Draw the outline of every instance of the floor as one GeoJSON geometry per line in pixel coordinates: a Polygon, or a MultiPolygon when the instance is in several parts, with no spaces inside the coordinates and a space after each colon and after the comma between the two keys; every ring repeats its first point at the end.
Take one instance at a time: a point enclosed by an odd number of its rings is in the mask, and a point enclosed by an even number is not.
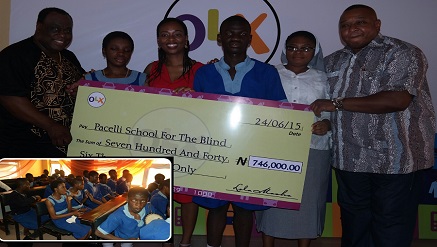
{"type": "MultiPolygon", "coordinates": [[[[340,247],[340,238],[319,238],[319,239],[312,241],[311,247],[340,247]]],[[[61,241],[57,241],[54,237],[46,234],[44,236],[44,241],[40,241],[38,240],[34,241],[33,247],[62,247],[61,241]]],[[[411,247],[437,247],[437,240],[415,240],[411,247]]],[[[193,236],[192,243],[192,247],[206,247],[206,236],[193,236]]],[[[290,247],[297,247],[297,242],[292,240],[276,240],[276,246],[279,247],[285,246],[290,247]]],[[[12,225],[10,227],[11,233],[10,235],[6,235],[3,229],[0,229],[0,238],[3,240],[15,240],[15,231],[12,225]]],[[[160,247],[163,245],[160,243],[153,243],[135,242],[133,247],[160,247]]],[[[234,237],[224,236],[222,246],[225,247],[234,247],[234,237]]],[[[262,241],[260,237],[253,238],[251,243],[251,247],[262,247],[262,241]]],[[[63,241],[68,240],[72,241],[75,240],[73,237],[69,236],[62,237],[63,241]]],[[[180,235],[174,235],[174,242],[177,243],[180,241],[180,235]]],[[[0,247],[5,247],[8,245],[5,243],[0,243],[0,247]]],[[[21,241],[20,246],[27,247],[22,243],[25,241],[21,241]]],[[[21,238],[23,238],[22,232],[22,228],[20,228],[21,232],[21,238]]],[[[120,247],[120,244],[116,244],[115,247],[120,247]]],[[[81,246],[78,242],[76,246],[80,247],[81,246]]]]}
{"type": "MultiPolygon", "coordinates": [[[[311,242],[311,247],[340,247],[340,238],[320,238],[311,242]]],[[[411,246],[412,247],[437,247],[437,240],[415,240],[411,246]]],[[[291,240],[280,239],[275,242],[275,247],[297,247],[297,241],[291,240]]],[[[206,236],[193,236],[192,243],[192,247],[206,247],[206,236]]],[[[235,246],[233,237],[224,237],[222,244],[223,247],[231,247],[235,246]]],[[[252,239],[251,243],[251,247],[262,247],[262,241],[261,237],[257,237],[252,239]]],[[[180,236],[175,236],[175,243],[179,243],[180,236]]]]}

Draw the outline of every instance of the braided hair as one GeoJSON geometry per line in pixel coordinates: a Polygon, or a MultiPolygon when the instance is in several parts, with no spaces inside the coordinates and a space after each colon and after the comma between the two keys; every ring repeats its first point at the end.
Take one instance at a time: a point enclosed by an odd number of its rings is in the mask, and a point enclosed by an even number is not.
{"type": "MultiPolygon", "coordinates": [[[[163,50],[164,49],[159,48],[158,51],[158,64],[156,69],[152,71],[150,75],[148,76],[147,81],[149,83],[154,80],[161,76],[162,68],[163,64],[165,64],[166,60],[167,59],[166,54],[163,50]]],[[[188,55],[190,47],[188,42],[187,44],[184,48],[183,65],[183,70],[182,75],[178,78],[184,77],[188,74],[188,80],[190,75],[189,73],[195,61],[191,59],[188,55]]],[[[158,24],[157,28],[156,33],[157,31],[157,37],[159,37],[159,31],[160,29],[164,24],[174,22],[179,24],[183,29],[184,34],[188,36],[188,31],[187,27],[184,23],[184,22],[176,18],[165,18],[158,24]]]]}

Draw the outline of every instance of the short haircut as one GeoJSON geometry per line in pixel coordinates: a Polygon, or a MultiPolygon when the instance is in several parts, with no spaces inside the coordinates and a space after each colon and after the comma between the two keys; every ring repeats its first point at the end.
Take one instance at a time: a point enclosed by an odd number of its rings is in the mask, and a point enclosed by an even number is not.
{"type": "Polygon", "coordinates": [[[143,197],[148,198],[149,194],[149,193],[145,188],[141,187],[135,187],[131,188],[128,192],[128,198],[131,198],[137,195],[141,195],[143,197]]]}
{"type": "Polygon", "coordinates": [[[157,189],[158,189],[158,184],[156,183],[150,183],[147,188],[148,191],[151,192],[149,191],[153,191],[157,189]]]}
{"type": "Polygon", "coordinates": [[[102,177],[107,178],[107,175],[105,173],[101,173],[100,175],[99,173],[99,179],[100,179],[104,178],[102,177]]]}
{"type": "Polygon", "coordinates": [[[170,189],[170,179],[165,179],[159,186],[159,188],[160,190],[165,187],[169,187],[170,189]]]}
{"type": "Polygon", "coordinates": [[[360,4],[354,4],[356,5],[352,5],[345,9],[343,12],[344,13],[351,10],[360,9],[365,9],[369,10],[377,19],[377,15],[375,10],[371,7],[366,5],[360,4]]]}
{"type": "Polygon", "coordinates": [[[84,182],[82,177],[76,177],[72,180],[72,184],[74,187],[74,185],[83,183],[84,182]]]}
{"type": "Polygon", "coordinates": [[[34,177],[33,174],[29,173],[26,173],[25,177],[28,178],[33,178],[34,177]]]}
{"type": "Polygon", "coordinates": [[[114,169],[110,169],[112,170],[109,170],[108,174],[114,173],[115,172],[116,174],[116,170],[114,169]]]}
{"type": "Polygon", "coordinates": [[[127,33],[120,31],[113,31],[105,36],[102,43],[102,47],[103,49],[107,47],[110,41],[114,40],[112,39],[120,38],[126,40],[131,44],[132,50],[133,52],[134,48],[134,42],[132,38],[127,33]]]}
{"type": "Polygon", "coordinates": [[[307,31],[298,31],[289,35],[286,40],[286,44],[293,38],[298,37],[302,37],[306,38],[310,40],[316,45],[316,37],[311,33],[307,31]]]}
{"type": "Polygon", "coordinates": [[[56,188],[62,183],[65,183],[61,180],[56,180],[50,183],[50,187],[54,193],[55,189],[56,188]]]}
{"type": "Polygon", "coordinates": [[[160,173],[159,173],[154,176],[155,180],[156,181],[160,180],[164,180],[165,179],[165,175],[164,175],[160,173]]]}
{"type": "Polygon", "coordinates": [[[98,176],[98,172],[94,171],[90,171],[89,173],[89,177],[91,177],[98,176]]]}
{"type": "Polygon", "coordinates": [[[249,31],[251,31],[251,27],[249,22],[243,17],[238,15],[234,15],[229,17],[222,22],[220,26],[220,32],[222,32],[222,29],[225,24],[234,23],[236,22],[239,23],[246,25],[249,29],[249,31]]]}
{"type": "Polygon", "coordinates": [[[358,9],[362,8],[370,10],[374,12],[375,12],[375,10],[369,6],[362,4],[355,4],[353,5],[352,5],[345,9],[344,12],[351,10],[358,9]]]}
{"type": "Polygon", "coordinates": [[[40,11],[37,18],[37,22],[39,23],[43,23],[47,16],[51,13],[56,13],[64,15],[67,15],[73,22],[73,20],[70,14],[64,10],[59,8],[53,7],[48,7],[50,8],[45,8],[40,11]]]}

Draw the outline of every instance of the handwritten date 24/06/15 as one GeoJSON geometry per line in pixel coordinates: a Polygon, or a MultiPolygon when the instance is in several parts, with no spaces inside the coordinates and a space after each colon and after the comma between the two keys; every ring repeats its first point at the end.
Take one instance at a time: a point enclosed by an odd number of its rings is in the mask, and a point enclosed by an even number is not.
{"type": "Polygon", "coordinates": [[[264,119],[256,118],[254,126],[255,125],[277,128],[283,129],[298,130],[303,130],[301,123],[299,123],[288,121],[284,121],[272,119],[264,119]]]}

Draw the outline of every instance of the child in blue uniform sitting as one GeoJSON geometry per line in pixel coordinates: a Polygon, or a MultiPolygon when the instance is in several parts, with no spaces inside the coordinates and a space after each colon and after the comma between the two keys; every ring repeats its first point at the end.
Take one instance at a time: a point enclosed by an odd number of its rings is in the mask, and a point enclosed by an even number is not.
{"type": "Polygon", "coordinates": [[[166,220],[158,218],[156,218],[150,222],[140,229],[140,239],[143,240],[168,240],[170,237],[170,217],[166,220]]]}
{"type": "MultiPolygon", "coordinates": [[[[139,238],[140,229],[145,224],[144,220],[147,214],[156,211],[152,205],[145,207],[148,201],[148,193],[146,189],[141,187],[136,187],[129,190],[126,204],[115,211],[98,227],[95,233],[98,236],[104,239],[115,240],[135,240],[139,238]]],[[[122,247],[132,246],[132,243],[122,243],[122,247]]],[[[112,243],[104,243],[104,246],[112,246],[112,243]]]]}
{"type": "Polygon", "coordinates": [[[170,179],[165,180],[159,184],[159,191],[151,197],[150,203],[157,209],[156,213],[162,217],[164,219],[166,219],[169,215],[168,209],[170,193],[170,179]]]}
{"type": "Polygon", "coordinates": [[[116,192],[117,194],[121,195],[129,191],[130,185],[133,179],[133,175],[129,173],[125,175],[124,179],[120,178],[119,181],[118,183],[117,181],[116,192]]]}
{"type": "Polygon", "coordinates": [[[91,233],[91,227],[86,225],[82,225],[77,218],[71,216],[78,216],[83,213],[80,211],[72,210],[70,200],[72,199],[66,197],[67,190],[64,181],[56,180],[50,184],[53,191],[53,194],[49,196],[45,202],[49,213],[50,217],[55,225],[60,228],[64,229],[73,233],[73,236],[77,239],[88,239],[91,233]]]}
{"type": "Polygon", "coordinates": [[[71,197],[72,198],[71,203],[72,209],[75,210],[87,211],[92,210],[83,204],[87,201],[88,197],[86,193],[84,191],[84,182],[82,177],[78,177],[80,178],[74,178],[72,181],[72,187],[70,187],[67,191],[67,196],[71,197]]]}
{"type": "Polygon", "coordinates": [[[99,173],[99,178],[98,189],[100,192],[103,198],[104,198],[107,200],[109,200],[115,197],[115,191],[111,191],[113,190],[107,185],[107,175],[103,173],[101,173],[100,175],[99,173]]]}
{"type": "Polygon", "coordinates": [[[84,191],[88,197],[87,201],[85,203],[89,208],[93,209],[105,202],[107,200],[103,198],[101,192],[99,191],[98,180],[98,176],[99,176],[98,172],[94,171],[90,171],[89,173],[88,182],[87,180],[86,182],[84,178],[84,185],[85,190],[84,191]]]}

